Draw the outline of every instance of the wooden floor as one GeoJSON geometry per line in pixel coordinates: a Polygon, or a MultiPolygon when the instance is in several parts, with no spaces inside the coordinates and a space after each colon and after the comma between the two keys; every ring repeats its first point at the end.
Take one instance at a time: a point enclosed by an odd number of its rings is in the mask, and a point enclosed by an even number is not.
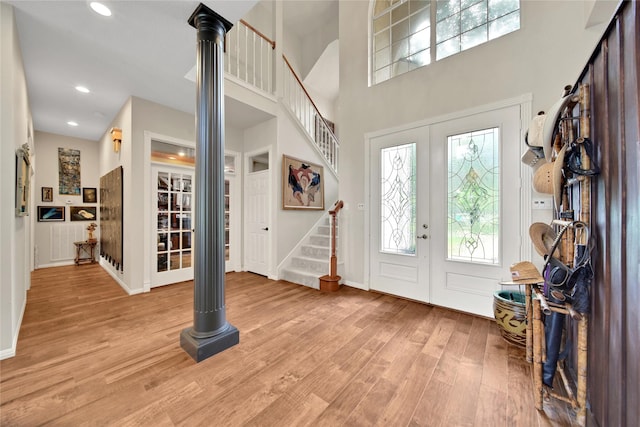
{"type": "Polygon", "coordinates": [[[351,288],[328,294],[285,282],[276,282],[248,273],[227,274],[227,320],[240,330],[240,344],[198,364],[179,347],[179,332],[192,324],[193,308],[191,282],[164,287],[145,294],[128,297],[98,264],[44,269],[34,272],[15,357],[0,362],[1,426],[59,425],[183,426],[296,426],[301,425],[334,426],[538,426],[571,425],[569,409],[545,402],[545,413],[536,412],[532,400],[530,368],[521,349],[507,344],[500,336],[494,322],[452,311],[351,288]]]}

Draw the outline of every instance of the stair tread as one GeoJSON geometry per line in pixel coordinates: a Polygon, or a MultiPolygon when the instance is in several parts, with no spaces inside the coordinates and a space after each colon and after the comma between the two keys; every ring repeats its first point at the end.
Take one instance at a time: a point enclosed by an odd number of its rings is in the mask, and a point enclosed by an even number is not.
{"type": "Polygon", "coordinates": [[[304,260],[315,261],[324,262],[328,262],[331,260],[328,258],[319,258],[311,256],[305,255],[299,254],[301,255],[295,255],[291,258],[296,258],[304,260]]]}
{"type": "Polygon", "coordinates": [[[303,275],[306,276],[314,277],[316,278],[321,276],[324,274],[309,272],[308,270],[298,269],[294,267],[288,267],[281,270],[284,272],[290,272],[303,275]]]}

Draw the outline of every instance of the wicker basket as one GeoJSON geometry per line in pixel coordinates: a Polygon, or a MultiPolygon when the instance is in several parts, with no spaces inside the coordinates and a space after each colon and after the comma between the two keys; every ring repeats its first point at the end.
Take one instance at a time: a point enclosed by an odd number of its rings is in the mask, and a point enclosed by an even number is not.
{"type": "Polygon", "coordinates": [[[510,343],[522,347],[526,347],[526,318],[525,295],[523,292],[504,290],[494,292],[494,315],[501,334],[504,339],[510,343]]]}

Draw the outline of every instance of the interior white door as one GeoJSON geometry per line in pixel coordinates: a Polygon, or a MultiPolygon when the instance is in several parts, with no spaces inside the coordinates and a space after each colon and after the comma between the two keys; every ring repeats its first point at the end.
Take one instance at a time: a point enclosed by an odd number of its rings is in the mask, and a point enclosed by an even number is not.
{"type": "Polygon", "coordinates": [[[521,240],[520,235],[520,107],[513,106],[435,124],[430,127],[431,155],[431,189],[430,194],[432,247],[439,249],[431,251],[431,303],[485,316],[492,317],[493,292],[498,288],[499,281],[509,277],[509,266],[519,260],[521,240]]]}
{"type": "Polygon", "coordinates": [[[194,179],[194,168],[185,168],[162,165],[154,165],[152,169],[152,213],[153,217],[152,228],[155,243],[152,250],[152,264],[151,287],[161,286],[193,279],[193,258],[192,243],[194,179]]]}
{"type": "Polygon", "coordinates": [[[428,191],[429,187],[429,135],[427,127],[420,127],[370,139],[370,206],[369,287],[374,290],[429,303],[429,260],[430,242],[429,203],[428,191]]]}
{"type": "Polygon", "coordinates": [[[256,273],[261,275],[268,276],[269,254],[269,170],[262,170],[264,171],[252,172],[245,174],[246,179],[244,188],[245,196],[245,219],[244,270],[256,273]]]}

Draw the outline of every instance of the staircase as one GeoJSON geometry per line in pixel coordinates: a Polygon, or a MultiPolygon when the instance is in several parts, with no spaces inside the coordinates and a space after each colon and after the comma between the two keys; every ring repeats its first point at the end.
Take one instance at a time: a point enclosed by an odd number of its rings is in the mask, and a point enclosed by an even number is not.
{"type": "MultiPolygon", "coordinates": [[[[288,265],[280,270],[279,278],[294,283],[310,287],[315,289],[319,289],[319,277],[326,275],[330,270],[331,235],[330,237],[331,228],[329,216],[325,216],[319,225],[316,226],[312,233],[308,234],[294,251],[293,255],[289,257],[288,265]]],[[[341,270],[342,265],[340,263],[337,268],[341,270]]]]}
{"type": "MultiPolygon", "coordinates": [[[[260,32],[242,19],[225,37],[225,78],[231,77],[242,85],[273,96],[275,87],[274,80],[280,77],[275,75],[275,42],[260,32]]],[[[323,117],[285,55],[282,55],[283,66],[282,81],[282,91],[279,97],[280,102],[293,117],[296,124],[300,126],[308,138],[308,142],[320,153],[329,171],[338,177],[339,143],[329,122],[323,117]]],[[[332,257],[330,216],[326,213],[278,267],[278,277],[283,280],[320,290],[320,276],[330,277],[335,287],[341,279],[335,272],[343,270],[343,263],[338,263],[334,252],[332,257]]],[[[323,285],[323,292],[327,286],[323,285]]]]}

